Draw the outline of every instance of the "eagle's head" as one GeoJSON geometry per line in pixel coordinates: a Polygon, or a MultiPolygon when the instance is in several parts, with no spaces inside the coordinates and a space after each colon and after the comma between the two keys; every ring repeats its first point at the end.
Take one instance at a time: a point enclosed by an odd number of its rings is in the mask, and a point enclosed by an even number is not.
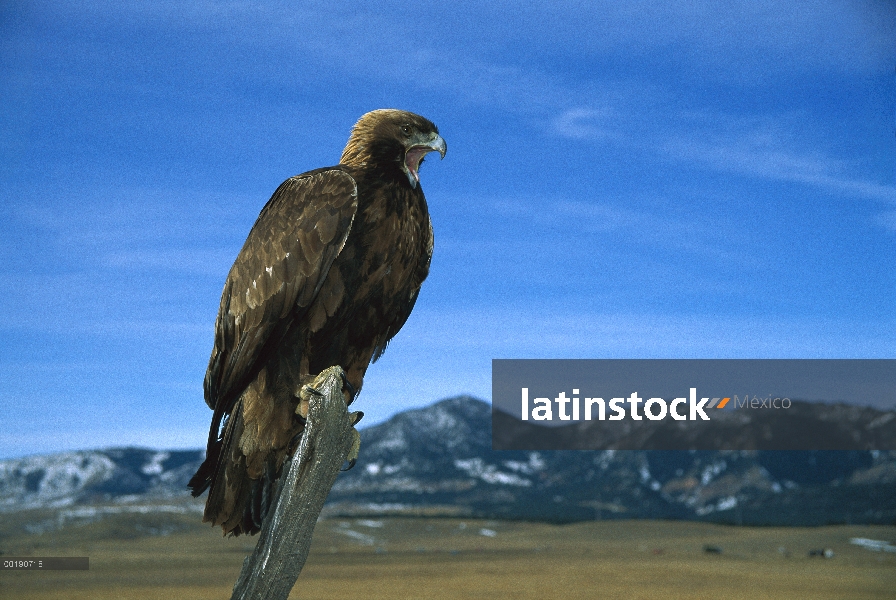
{"type": "Polygon", "coordinates": [[[421,116],[405,111],[390,109],[380,109],[369,112],[362,116],[354,126],[350,137],[339,163],[355,167],[374,167],[382,170],[387,174],[404,173],[412,188],[416,188],[419,182],[419,169],[425,155],[430,152],[437,151],[443,159],[447,151],[447,145],[432,122],[421,116]]]}

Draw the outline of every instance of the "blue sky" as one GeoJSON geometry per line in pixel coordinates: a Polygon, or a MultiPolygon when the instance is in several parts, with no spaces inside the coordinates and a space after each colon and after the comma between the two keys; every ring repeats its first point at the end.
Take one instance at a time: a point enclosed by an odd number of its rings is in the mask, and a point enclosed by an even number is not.
{"type": "Polygon", "coordinates": [[[290,3],[184,2],[4,2],[0,8],[0,350],[0,457],[67,449],[133,444],[170,448],[203,446],[210,414],[202,399],[202,386],[223,279],[261,207],[285,177],[337,162],[353,121],[369,109],[391,107],[416,111],[437,123],[450,148],[444,161],[429,160],[420,173],[437,234],[432,269],[411,319],[368,375],[357,405],[370,425],[402,410],[463,392],[489,399],[491,358],[896,358],[896,122],[896,10],[890,2],[704,2],[472,2],[290,3]]]}

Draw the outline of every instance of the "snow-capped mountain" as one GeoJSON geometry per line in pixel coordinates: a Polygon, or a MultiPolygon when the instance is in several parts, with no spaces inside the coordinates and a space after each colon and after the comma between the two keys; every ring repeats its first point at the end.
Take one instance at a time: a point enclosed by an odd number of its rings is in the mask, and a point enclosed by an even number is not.
{"type": "MultiPolygon", "coordinates": [[[[896,523],[896,452],[857,451],[781,452],[656,451],[492,451],[491,408],[487,403],[468,397],[456,397],[422,409],[400,413],[387,422],[361,430],[361,455],[355,468],[339,475],[325,510],[330,514],[372,515],[393,514],[453,515],[566,521],[617,518],[669,518],[757,524],[896,523]]],[[[0,461],[0,512],[51,509],[73,514],[87,510],[93,515],[139,511],[198,512],[204,499],[191,500],[185,485],[203,458],[203,451],[162,451],[127,448],[63,453],[0,461]]]]}
{"type": "Polygon", "coordinates": [[[437,508],[444,513],[494,517],[564,520],[623,518],[675,518],[763,524],[819,524],[835,522],[893,523],[896,519],[896,452],[858,451],[492,451],[490,405],[469,397],[447,399],[424,409],[402,413],[387,422],[362,431],[361,458],[354,470],[339,476],[329,498],[331,508],[346,512],[429,513],[437,508]]]}
{"type": "Polygon", "coordinates": [[[204,451],[159,451],[136,448],[113,449],[70,452],[0,461],[0,513],[29,509],[65,507],[114,501],[126,502],[184,498],[185,483],[203,460],[204,451]]]}

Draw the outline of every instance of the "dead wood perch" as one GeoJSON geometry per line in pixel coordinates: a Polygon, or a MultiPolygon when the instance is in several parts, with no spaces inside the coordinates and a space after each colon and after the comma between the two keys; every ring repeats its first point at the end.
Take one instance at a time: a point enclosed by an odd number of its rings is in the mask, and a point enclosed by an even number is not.
{"type": "Polygon", "coordinates": [[[306,426],[297,449],[288,463],[277,487],[275,503],[266,516],[254,552],[245,559],[240,575],[233,589],[232,600],[246,600],[255,599],[280,600],[288,597],[306,561],[314,528],[326,499],[338,473],[350,453],[357,455],[358,434],[353,426],[360,417],[360,413],[348,413],[343,392],[343,376],[341,367],[331,367],[321,373],[311,386],[322,395],[311,394],[306,426]]]}

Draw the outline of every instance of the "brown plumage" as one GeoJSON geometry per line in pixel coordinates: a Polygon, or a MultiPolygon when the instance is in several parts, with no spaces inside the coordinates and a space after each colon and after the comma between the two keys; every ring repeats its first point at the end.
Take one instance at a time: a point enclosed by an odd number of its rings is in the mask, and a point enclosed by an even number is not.
{"type": "Polygon", "coordinates": [[[355,125],[338,166],[311,171],[288,179],[277,189],[258,217],[226,280],[215,328],[215,339],[205,379],[205,401],[213,410],[206,459],[189,483],[195,497],[210,489],[203,518],[234,535],[257,532],[271,501],[276,480],[304,425],[297,413],[300,389],[322,370],[338,364],[345,370],[349,390],[360,391],[368,365],[377,359],[408,318],[428,271],[433,247],[432,226],[417,174],[424,154],[437,150],[443,157],[447,149],[434,124],[419,115],[397,110],[378,110],[365,114],[355,125]]]}

